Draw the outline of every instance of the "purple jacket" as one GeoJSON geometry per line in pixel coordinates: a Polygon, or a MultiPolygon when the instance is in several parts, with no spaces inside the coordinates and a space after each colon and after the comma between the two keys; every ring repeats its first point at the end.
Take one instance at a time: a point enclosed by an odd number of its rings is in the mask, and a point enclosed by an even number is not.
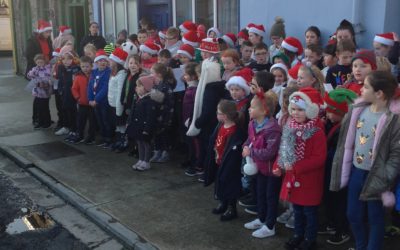
{"type": "Polygon", "coordinates": [[[184,125],[188,118],[189,120],[189,125],[190,125],[193,115],[195,98],[197,87],[195,86],[191,86],[186,89],[185,94],[183,99],[182,116],[183,121],[184,125]]]}
{"type": "Polygon", "coordinates": [[[257,166],[260,173],[264,175],[269,176],[273,175],[272,172],[273,164],[278,153],[281,137],[281,129],[278,123],[275,119],[271,117],[261,130],[257,134],[255,127],[255,120],[250,120],[248,128],[248,138],[242,146],[249,146],[251,143],[250,155],[253,160],[257,166]]]}

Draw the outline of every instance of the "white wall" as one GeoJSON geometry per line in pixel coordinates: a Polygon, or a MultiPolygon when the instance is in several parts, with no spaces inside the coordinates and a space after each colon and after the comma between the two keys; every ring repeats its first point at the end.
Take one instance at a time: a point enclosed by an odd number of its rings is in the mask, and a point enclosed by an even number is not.
{"type": "MultiPolygon", "coordinates": [[[[334,33],[341,20],[346,19],[353,22],[353,0],[303,0],[299,1],[291,0],[240,0],[240,27],[245,27],[249,22],[260,23],[264,24],[269,35],[269,30],[274,21],[275,16],[281,16],[285,19],[286,31],[287,36],[294,36],[300,39],[304,44],[304,32],[309,26],[313,25],[318,26],[322,33],[323,44],[325,44],[330,34],[334,33]]],[[[359,0],[360,4],[356,11],[365,30],[356,36],[357,42],[359,48],[371,48],[372,41],[375,34],[390,31],[396,31],[400,32],[400,19],[399,15],[400,7],[400,0],[359,0]],[[392,12],[391,17],[386,16],[385,12],[392,12]]],[[[268,38],[267,43],[271,43],[268,38]]]]}

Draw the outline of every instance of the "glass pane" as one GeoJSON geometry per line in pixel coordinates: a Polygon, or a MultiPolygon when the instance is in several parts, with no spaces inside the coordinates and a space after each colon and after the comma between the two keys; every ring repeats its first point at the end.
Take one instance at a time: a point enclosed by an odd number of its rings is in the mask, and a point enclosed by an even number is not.
{"type": "Polygon", "coordinates": [[[238,16],[238,0],[218,0],[217,7],[218,26],[219,30],[223,33],[231,32],[236,33],[239,31],[238,16]]]}
{"type": "Polygon", "coordinates": [[[190,0],[176,0],[176,22],[177,26],[178,26],[187,20],[192,20],[192,1],[190,0]]]}
{"type": "Polygon", "coordinates": [[[212,27],[213,25],[213,12],[214,14],[213,7],[213,0],[196,0],[196,7],[195,5],[196,12],[196,16],[195,14],[196,19],[197,20],[195,20],[197,24],[202,24],[206,26],[206,28],[212,27]]]}
{"type": "Polygon", "coordinates": [[[116,23],[116,31],[117,33],[123,29],[125,29],[128,27],[125,27],[125,9],[124,0],[115,0],[115,5],[116,23]]]}
{"type": "Polygon", "coordinates": [[[112,0],[104,0],[104,7],[103,5],[104,11],[104,35],[107,41],[113,40],[114,34],[113,25],[112,0]]]}
{"type": "Polygon", "coordinates": [[[130,34],[137,33],[138,29],[138,24],[137,15],[138,17],[137,8],[137,0],[128,0],[128,33],[130,34]]]}

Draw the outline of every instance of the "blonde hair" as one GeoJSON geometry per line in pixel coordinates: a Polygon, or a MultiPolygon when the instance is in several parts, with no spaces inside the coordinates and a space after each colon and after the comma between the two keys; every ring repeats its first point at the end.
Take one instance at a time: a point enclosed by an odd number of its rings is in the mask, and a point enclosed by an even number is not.
{"type": "Polygon", "coordinates": [[[299,68],[299,72],[301,70],[306,72],[316,79],[316,80],[312,86],[314,88],[320,92],[323,97],[325,91],[324,84],[325,79],[322,73],[318,67],[314,65],[308,66],[304,65],[299,68]]]}
{"type": "Polygon", "coordinates": [[[277,107],[278,103],[278,97],[275,92],[271,91],[273,90],[268,90],[267,92],[263,93],[263,98],[260,98],[259,94],[256,94],[253,98],[253,100],[256,100],[261,107],[266,111],[268,112],[265,116],[270,117],[274,115],[276,107],[277,107]]]}
{"type": "Polygon", "coordinates": [[[84,51],[90,51],[96,53],[97,49],[98,48],[94,47],[96,46],[90,43],[88,43],[88,44],[84,46],[84,51]]]}
{"type": "Polygon", "coordinates": [[[378,56],[376,58],[377,70],[391,72],[391,65],[389,61],[386,57],[378,56]]]}

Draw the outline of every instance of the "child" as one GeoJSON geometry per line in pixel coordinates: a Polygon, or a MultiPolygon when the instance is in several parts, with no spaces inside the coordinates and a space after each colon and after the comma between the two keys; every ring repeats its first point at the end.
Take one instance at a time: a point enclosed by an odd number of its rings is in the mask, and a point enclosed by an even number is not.
{"type": "Polygon", "coordinates": [[[335,43],[329,44],[323,48],[323,63],[325,67],[322,71],[321,71],[325,78],[326,80],[327,73],[329,69],[329,68],[334,67],[337,63],[336,48],[336,44],[335,43]]]}
{"type": "Polygon", "coordinates": [[[108,65],[108,58],[104,50],[98,50],[94,61],[97,65],[97,69],[93,70],[90,77],[88,88],[88,95],[89,105],[94,108],[98,126],[99,126],[102,136],[102,140],[96,145],[109,147],[111,142],[112,132],[112,124],[109,119],[110,115],[108,100],[107,96],[108,86],[109,79],[111,74],[111,70],[108,65]]]}
{"type": "Polygon", "coordinates": [[[348,20],[344,19],[343,19],[339,25],[336,30],[336,38],[338,43],[345,40],[352,41],[355,46],[357,47],[357,45],[355,37],[355,31],[352,24],[348,20]]]}
{"type": "Polygon", "coordinates": [[[288,70],[290,65],[290,60],[288,56],[282,52],[278,52],[272,59],[272,64],[282,63],[283,64],[287,67],[288,70]]]}
{"type": "Polygon", "coordinates": [[[253,52],[253,45],[248,41],[244,41],[240,47],[241,61],[244,66],[248,66],[252,63],[256,61],[251,57],[253,52]]]}
{"type": "Polygon", "coordinates": [[[318,67],[314,66],[315,65],[309,66],[304,65],[299,68],[297,81],[297,85],[300,89],[302,88],[309,87],[313,87],[323,95],[325,91],[323,83],[324,83],[324,79],[322,74],[318,67]]]}
{"type": "Polygon", "coordinates": [[[173,90],[176,86],[176,80],[171,69],[160,63],[155,63],[151,69],[151,73],[156,79],[155,85],[153,87],[158,95],[161,95],[161,99],[155,99],[156,95],[151,94],[151,98],[152,98],[158,102],[157,119],[157,129],[154,142],[155,151],[153,156],[150,160],[150,162],[160,163],[164,163],[169,161],[169,155],[168,150],[170,145],[169,142],[169,137],[168,135],[171,129],[174,111],[174,99],[173,90]]]}
{"type": "Polygon", "coordinates": [[[64,119],[62,111],[62,103],[61,96],[58,91],[58,83],[57,74],[58,68],[62,63],[60,58],[61,54],[60,55],[61,50],[59,47],[52,52],[53,57],[50,61],[52,78],[52,83],[53,91],[55,99],[55,104],[57,112],[58,119],[55,129],[54,127],[54,131],[61,129],[64,123],[64,119]]]}
{"type": "Polygon", "coordinates": [[[128,131],[131,131],[131,137],[135,138],[138,145],[139,159],[137,163],[132,166],[132,169],[140,171],[144,171],[150,169],[151,146],[150,143],[153,136],[156,126],[156,109],[157,103],[150,97],[150,93],[155,83],[156,79],[151,75],[147,76],[142,76],[137,80],[136,85],[136,92],[138,99],[130,121],[128,131]]]}
{"type": "Polygon", "coordinates": [[[361,95],[361,88],[363,87],[364,81],[367,75],[372,71],[377,70],[376,59],[374,52],[369,50],[360,50],[360,51],[356,53],[351,62],[352,62],[352,73],[354,77],[354,81],[349,82],[344,85],[343,87],[353,91],[358,95],[361,95]]]}
{"type": "Polygon", "coordinates": [[[33,113],[34,129],[38,129],[42,128],[46,129],[51,126],[51,119],[50,115],[49,102],[52,92],[52,79],[51,68],[50,64],[46,64],[46,60],[43,54],[37,54],[34,58],[35,66],[28,72],[27,77],[31,80],[26,88],[31,89],[34,98],[33,107],[33,113]]]}
{"type": "Polygon", "coordinates": [[[73,82],[73,75],[80,71],[79,64],[79,60],[76,54],[71,50],[67,49],[61,56],[62,60],[62,64],[58,68],[57,76],[59,81],[58,84],[58,91],[61,97],[62,103],[62,111],[65,118],[65,123],[61,129],[55,132],[55,135],[68,135],[64,140],[68,142],[73,139],[77,135],[75,135],[77,127],[77,112],[76,101],[73,96],[71,90],[73,82]]]}
{"type": "Polygon", "coordinates": [[[207,37],[210,38],[219,38],[221,35],[220,30],[219,32],[218,28],[214,27],[212,27],[208,29],[207,33],[207,37]]]}
{"type": "Polygon", "coordinates": [[[321,32],[318,27],[314,26],[309,26],[305,32],[305,36],[306,46],[313,44],[315,45],[319,45],[321,37],[321,32]]]}
{"type": "Polygon", "coordinates": [[[221,100],[218,105],[217,110],[217,118],[219,122],[210,139],[210,145],[208,148],[207,163],[207,167],[205,175],[205,186],[212,184],[215,180],[215,192],[214,196],[219,200],[218,206],[212,210],[212,214],[221,214],[220,221],[228,221],[237,217],[236,203],[237,199],[240,195],[241,187],[241,147],[245,137],[241,130],[237,124],[239,115],[236,109],[236,103],[226,100],[221,100]]]}
{"type": "Polygon", "coordinates": [[[268,48],[265,44],[261,43],[261,44],[256,45],[254,49],[255,61],[248,66],[250,68],[255,72],[260,71],[269,71],[271,66],[270,62],[269,64],[269,59],[268,48]]]}
{"type": "Polygon", "coordinates": [[[179,40],[179,33],[180,33],[179,29],[178,29],[174,27],[169,27],[166,33],[166,40],[165,49],[169,50],[171,52],[171,56],[174,57],[177,53],[178,50],[181,45],[183,44],[181,40],[179,40]]]}
{"type": "Polygon", "coordinates": [[[270,33],[270,38],[273,44],[269,47],[270,57],[269,59],[272,64],[274,64],[273,59],[273,58],[276,54],[280,52],[281,46],[282,43],[286,36],[285,29],[284,19],[281,17],[277,16],[276,18],[275,16],[275,23],[271,26],[270,33]]]}
{"type": "Polygon", "coordinates": [[[351,40],[345,40],[338,43],[336,49],[336,56],[338,59],[338,63],[334,66],[329,69],[326,76],[326,82],[331,84],[335,88],[338,86],[345,84],[349,80],[350,80],[352,68],[351,67],[351,60],[356,50],[355,46],[351,40]]]}
{"type": "MultiPolygon", "coordinates": [[[[387,58],[389,57],[389,53],[394,45],[395,43],[395,37],[393,32],[389,33],[379,34],[375,35],[373,45],[376,56],[384,57],[387,58]]],[[[398,77],[399,73],[399,65],[396,63],[390,65],[392,74],[396,77],[398,77]]]]}
{"type": "Polygon", "coordinates": [[[242,29],[242,31],[241,29],[237,35],[237,39],[238,41],[237,50],[238,48],[239,52],[244,42],[249,40],[248,31],[247,29],[242,29]]]}
{"type": "Polygon", "coordinates": [[[187,64],[194,59],[195,54],[195,50],[192,46],[187,44],[183,44],[179,49],[177,52],[178,58],[179,58],[179,62],[183,65],[185,65],[187,64]]]}
{"type": "MultiPolygon", "coordinates": [[[[84,55],[89,57],[93,62],[96,56],[97,49],[93,44],[89,43],[90,44],[85,45],[84,50],[84,55]]],[[[94,67],[93,69],[95,69],[94,67]]]]}
{"type": "Polygon", "coordinates": [[[167,40],[166,38],[166,34],[167,30],[160,30],[158,33],[160,44],[159,44],[162,49],[166,48],[165,47],[166,41],[167,40]]]}
{"type": "Polygon", "coordinates": [[[128,56],[126,61],[128,70],[127,76],[122,87],[121,95],[121,99],[120,100],[123,106],[123,113],[125,113],[125,115],[129,116],[134,109],[135,103],[137,98],[135,88],[136,90],[136,83],[139,77],[142,73],[141,62],[140,57],[137,55],[131,55],[129,56],[128,56]]]}
{"type": "MultiPolygon", "coordinates": [[[[193,119],[193,114],[195,98],[198,82],[198,78],[196,68],[198,64],[193,62],[192,63],[188,63],[185,67],[184,79],[187,84],[187,88],[183,99],[182,108],[182,121],[184,125],[185,135],[193,119]]],[[[184,164],[186,168],[185,174],[189,176],[195,176],[197,171],[196,172],[195,166],[197,159],[199,155],[198,143],[198,137],[193,137],[185,136],[185,141],[189,149],[186,164],[184,164]]]]}
{"type": "Polygon", "coordinates": [[[124,67],[128,54],[120,48],[116,48],[113,52],[109,57],[109,60],[111,72],[111,76],[109,80],[107,96],[109,105],[111,108],[110,118],[114,126],[115,124],[116,139],[115,144],[111,145],[111,149],[115,150],[120,147],[125,140],[125,135],[126,123],[127,115],[123,112],[124,108],[122,104],[121,99],[122,90],[127,74],[127,72],[124,67]]]}
{"type": "Polygon", "coordinates": [[[281,95],[282,89],[285,88],[288,78],[287,76],[288,72],[288,70],[285,64],[279,63],[275,63],[277,64],[272,65],[270,71],[273,74],[274,78],[274,85],[272,89],[277,95],[279,98],[281,95]]]}
{"type": "Polygon", "coordinates": [[[248,68],[243,68],[235,73],[235,75],[231,77],[225,85],[227,90],[229,90],[232,100],[236,103],[236,107],[239,115],[238,125],[243,128],[247,132],[247,127],[249,120],[248,111],[250,99],[249,97],[250,93],[250,84],[254,75],[252,71],[248,68]]]}
{"type": "Polygon", "coordinates": [[[347,190],[343,189],[337,192],[333,192],[329,191],[329,185],[331,176],[332,164],[333,159],[336,149],[340,128],[341,121],[348,110],[348,107],[357,96],[355,93],[347,89],[339,88],[325,94],[324,101],[326,105],[326,113],[327,121],[325,127],[327,138],[327,158],[325,164],[325,174],[323,202],[325,209],[325,218],[327,222],[318,233],[321,234],[332,234],[327,241],[329,243],[335,245],[340,245],[349,240],[350,238],[347,231],[348,223],[345,215],[346,213],[347,190]]]}
{"type": "Polygon", "coordinates": [[[69,142],[76,144],[83,142],[88,145],[93,144],[95,139],[95,116],[93,108],[89,106],[88,95],[88,84],[90,76],[92,69],[92,62],[91,58],[87,56],[80,57],[80,64],[81,72],[76,73],[73,82],[72,89],[72,94],[78,104],[77,125],[77,135],[69,142]],[[84,132],[87,120],[89,123],[88,134],[85,140],[84,136],[84,132]]]}
{"type": "Polygon", "coordinates": [[[316,66],[321,70],[323,69],[322,58],[322,53],[323,51],[321,46],[317,44],[310,44],[309,46],[308,44],[304,51],[304,57],[303,61],[311,63],[311,64],[316,66]]]}
{"type": "Polygon", "coordinates": [[[287,37],[282,43],[283,52],[289,59],[289,63],[288,68],[292,68],[296,66],[297,65],[301,65],[301,63],[299,59],[302,55],[303,53],[303,47],[301,43],[297,38],[293,37],[287,37]]]}
{"type": "Polygon", "coordinates": [[[202,51],[201,52],[201,57],[203,60],[218,61],[218,57],[217,56],[220,51],[218,40],[214,38],[206,38],[204,39],[203,39],[198,50],[202,51]]]}
{"type": "MultiPolygon", "coordinates": [[[[264,44],[264,46],[266,46],[263,40],[264,38],[267,39],[265,29],[263,25],[249,24],[249,30],[248,28],[249,37],[249,41],[255,46],[257,46],[261,44],[264,44]]],[[[268,51],[268,48],[265,49],[268,51]]]]}
{"type": "Polygon", "coordinates": [[[270,91],[266,93],[262,92],[258,92],[251,101],[251,105],[249,111],[251,121],[248,127],[248,138],[243,145],[243,149],[242,156],[252,158],[258,170],[257,177],[257,198],[258,218],[248,223],[244,224],[244,227],[251,230],[257,230],[252,233],[252,237],[261,238],[269,237],[275,235],[275,228],[278,206],[281,178],[272,174],[272,166],[278,151],[281,137],[281,130],[277,122],[273,117],[278,100],[278,98],[274,92],[270,91]]]}
{"type": "Polygon", "coordinates": [[[196,24],[191,21],[187,20],[188,21],[184,21],[179,27],[182,36],[188,32],[191,31],[196,31],[197,29],[197,24],[196,24]]]}
{"type": "Polygon", "coordinates": [[[264,93],[268,91],[273,88],[274,80],[274,76],[272,73],[264,71],[258,71],[260,72],[256,72],[252,79],[250,90],[251,94],[254,95],[260,91],[264,93]]]}
{"type": "Polygon", "coordinates": [[[356,242],[356,249],[382,249],[384,234],[385,218],[385,211],[384,207],[394,203],[394,196],[390,196],[388,190],[392,189],[398,176],[400,157],[399,131],[400,127],[398,110],[399,106],[398,100],[393,99],[399,84],[389,72],[375,71],[368,74],[361,89],[361,100],[349,112],[342,122],[338,143],[332,166],[332,172],[330,190],[337,191],[346,187],[348,188],[347,216],[356,242]]]}
{"type": "Polygon", "coordinates": [[[140,29],[142,30],[139,30],[137,35],[137,39],[139,43],[139,47],[140,46],[146,43],[148,39],[148,35],[146,30],[144,29],[140,29]]]}
{"type": "Polygon", "coordinates": [[[274,173],[279,176],[283,170],[285,173],[280,196],[282,200],[286,200],[293,203],[295,221],[294,236],[284,244],[287,249],[314,249],[316,244],[317,231],[318,227],[318,206],[321,201],[323,190],[324,166],[327,151],[326,146],[326,138],[324,132],[321,128],[320,121],[318,117],[319,107],[322,103],[322,99],[320,94],[317,90],[308,87],[292,94],[289,99],[289,111],[291,118],[285,126],[284,126],[278,158],[274,165],[274,173]]]}
{"type": "Polygon", "coordinates": [[[222,76],[222,80],[228,81],[231,76],[233,76],[236,71],[239,70],[240,66],[240,62],[239,53],[234,49],[227,49],[222,53],[221,58],[222,63],[224,68],[224,72],[222,76]]]}
{"type": "Polygon", "coordinates": [[[161,48],[160,47],[160,46],[152,42],[149,41],[144,44],[140,45],[141,58],[142,64],[142,68],[147,71],[150,71],[151,67],[156,63],[158,62],[158,54],[161,48]]]}

